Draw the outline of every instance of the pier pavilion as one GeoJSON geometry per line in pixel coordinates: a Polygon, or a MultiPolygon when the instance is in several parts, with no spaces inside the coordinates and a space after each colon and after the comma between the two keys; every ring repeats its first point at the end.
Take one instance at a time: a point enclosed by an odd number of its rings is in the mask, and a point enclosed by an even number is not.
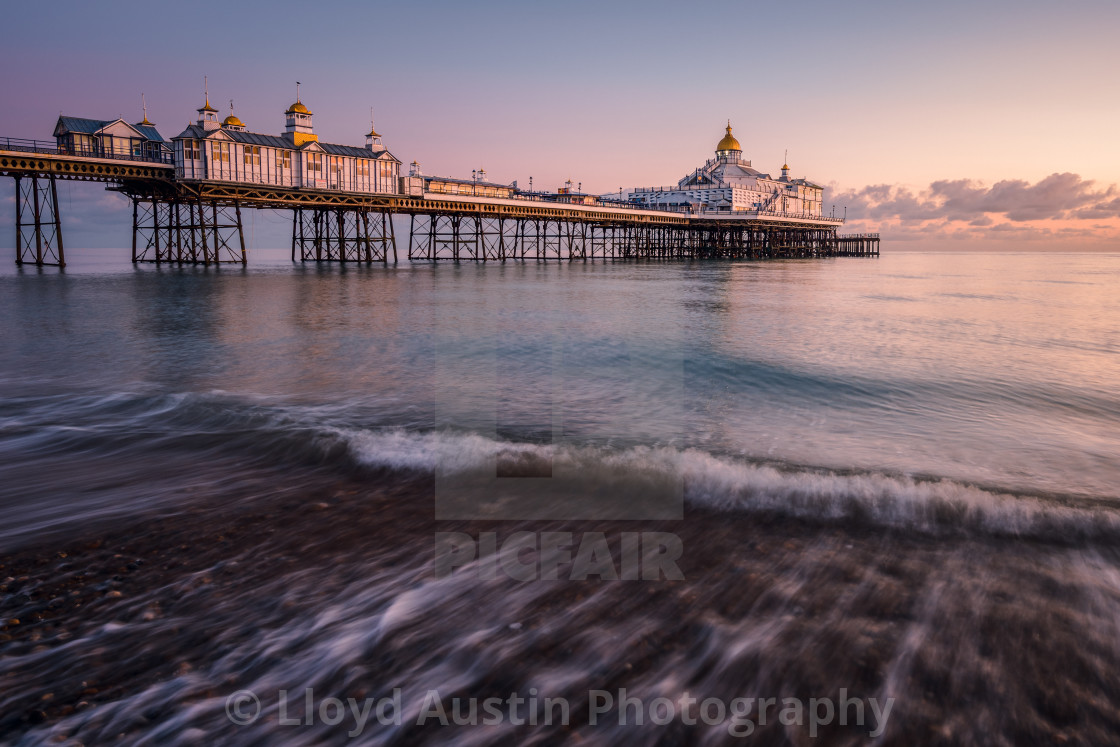
{"type": "Polygon", "coordinates": [[[807,180],[791,178],[788,163],[783,164],[780,177],[775,178],[752,167],[751,161],[742,158],[743,150],[728,121],[725,134],[715,147],[715,157],[680,179],[676,185],[660,187],[641,187],[632,189],[627,196],[636,205],[659,207],[696,213],[714,213],[740,217],[768,215],[798,216],[808,219],[823,219],[823,187],[807,180]]]}
{"type": "Polygon", "coordinates": [[[385,194],[397,194],[401,162],[387,150],[372,123],[364,147],[322,143],[314,133],[312,112],[298,99],[285,111],[286,125],[283,135],[252,133],[233,112],[219,123],[216,109],[207,101],[197,110],[199,119],[171,140],[177,180],[236,182],[316,189],[385,194]]]}

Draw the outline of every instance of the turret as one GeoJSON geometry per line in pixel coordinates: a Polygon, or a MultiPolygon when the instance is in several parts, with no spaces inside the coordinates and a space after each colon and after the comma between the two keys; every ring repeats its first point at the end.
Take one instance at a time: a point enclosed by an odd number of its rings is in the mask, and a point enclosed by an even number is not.
{"type": "Polygon", "coordinates": [[[292,141],[297,148],[307,142],[319,140],[313,132],[312,123],[312,112],[299,100],[299,85],[297,81],[297,95],[296,100],[285,112],[286,118],[285,137],[292,141]]]}

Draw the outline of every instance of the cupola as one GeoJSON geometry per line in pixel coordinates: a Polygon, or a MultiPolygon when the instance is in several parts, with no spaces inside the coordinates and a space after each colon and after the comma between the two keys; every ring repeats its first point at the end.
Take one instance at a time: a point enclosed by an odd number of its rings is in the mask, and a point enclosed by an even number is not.
{"type": "Polygon", "coordinates": [[[240,119],[234,115],[233,108],[233,102],[231,99],[230,104],[230,114],[222,121],[222,128],[225,129],[239,131],[245,131],[246,128],[240,119]]]}
{"type": "Polygon", "coordinates": [[[366,136],[366,148],[375,152],[385,151],[385,147],[383,146],[380,134],[376,132],[373,121],[373,114],[371,109],[371,127],[369,132],[366,136]]]}
{"type": "Polygon", "coordinates": [[[737,161],[741,159],[742,150],[739,141],[732,134],[732,128],[729,121],[726,127],[726,134],[719,142],[716,147],[716,155],[720,160],[733,161],[737,161]]]}
{"type": "Polygon", "coordinates": [[[313,132],[312,123],[312,113],[301,101],[299,95],[300,82],[297,82],[296,100],[285,112],[286,118],[285,137],[289,138],[297,148],[305,143],[319,140],[313,132]]]}

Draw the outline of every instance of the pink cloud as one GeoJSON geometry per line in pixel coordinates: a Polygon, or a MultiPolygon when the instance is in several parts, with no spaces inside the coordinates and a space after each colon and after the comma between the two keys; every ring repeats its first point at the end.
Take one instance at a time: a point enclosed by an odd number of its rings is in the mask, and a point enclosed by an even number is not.
{"type": "Polygon", "coordinates": [[[942,239],[983,241],[987,239],[1044,240],[1054,241],[1080,239],[1116,241],[1120,236],[1120,190],[1116,185],[1098,186],[1096,182],[1072,173],[1055,173],[1034,183],[1023,180],[1003,180],[989,186],[971,179],[939,180],[920,190],[901,185],[869,185],[860,189],[836,190],[829,201],[847,207],[848,229],[859,231],[878,230],[895,241],[942,239]]]}

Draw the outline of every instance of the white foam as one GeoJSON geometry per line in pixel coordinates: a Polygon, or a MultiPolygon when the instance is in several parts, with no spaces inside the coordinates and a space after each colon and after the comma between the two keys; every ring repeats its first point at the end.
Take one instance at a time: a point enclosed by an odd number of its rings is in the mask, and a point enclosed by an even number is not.
{"type": "Polygon", "coordinates": [[[1023,536],[1120,535],[1120,513],[1106,508],[1081,508],[1011,491],[990,490],[949,479],[916,479],[909,476],[870,472],[846,475],[825,469],[782,468],[714,454],[693,448],[634,446],[620,449],[562,444],[513,444],[473,433],[435,432],[418,433],[395,429],[381,431],[340,431],[357,461],[369,466],[441,472],[446,475],[487,467],[499,455],[535,457],[578,469],[585,474],[609,474],[615,479],[640,481],[665,480],[683,482],[685,499],[690,505],[725,511],[770,512],[818,520],[856,520],[878,525],[932,532],[959,529],[1023,536]]]}

